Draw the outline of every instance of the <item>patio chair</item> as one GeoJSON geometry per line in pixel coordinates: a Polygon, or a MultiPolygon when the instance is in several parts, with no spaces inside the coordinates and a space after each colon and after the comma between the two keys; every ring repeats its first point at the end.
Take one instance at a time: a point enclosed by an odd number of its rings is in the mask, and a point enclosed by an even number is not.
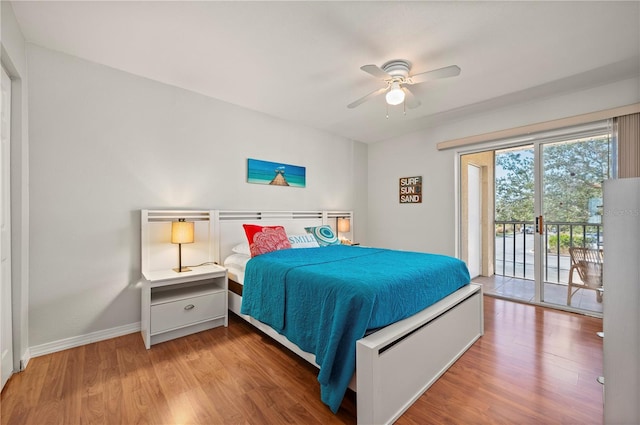
{"type": "Polygon", "coordinates": [[[577,247],[570,247],[571,266],[569,273],[568,292],[567,305],[571,306],[571,299],[576,292],[580,289],[586,289],[595,290],[597,295],[597,301],[602,303],[603,283],[603,253],[602,249],[596,249],[577,247]],[[574,281],[574,272],[577,271],[580,281],[574,281]]]}

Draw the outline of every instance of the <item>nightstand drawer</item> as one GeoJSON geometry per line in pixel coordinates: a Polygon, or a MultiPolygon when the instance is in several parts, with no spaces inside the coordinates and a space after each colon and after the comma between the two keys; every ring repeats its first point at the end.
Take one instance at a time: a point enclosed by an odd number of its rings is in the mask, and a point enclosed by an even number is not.
{"type": "Polygon", "coordinates": [[[226,291],[219,292],[152,305],[151,309],[150,332],[153,334],[207,320],[224,316],[226,291]]]}

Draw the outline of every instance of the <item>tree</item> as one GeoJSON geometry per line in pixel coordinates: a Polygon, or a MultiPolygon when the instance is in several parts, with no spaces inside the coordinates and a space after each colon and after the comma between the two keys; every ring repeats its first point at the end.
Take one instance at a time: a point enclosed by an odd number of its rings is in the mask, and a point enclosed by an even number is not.
{"type": "Polygon", "coordinates": [[[496,166],[504,171],[505,175],[496,178],[496,221],[533,221],[534,183],[534,172],[533,149],[525,149],[516,151],[512,150],[501,153],[496,153],[496,166]]]}
{"type": "MultiPolygon", "coordinates": [[[[543,148],[543,191],[544,213],[547,222],[588,222],[593,213],[593,208],[589,208],[590,204],[602,199],[602,182],[609,176],[609,141],[607,136],[545,144],[543,148]]],[[[496,175],[503,174],[496,178],[496,221],[533,221],[534,168],[533,148],[517,150],[510,150],[496,153],[496,175]]]]}
{"type": "Polygon", "coordinates": [[[564,222],[588,222],[593,211],[590,211],[589,202],[593,199],[602,199],[602,183],[609,175],[609,143],[606,137],[583,140],[550,144],[544,146],[543,154],[544,168],[544,210],[547,221],[564,222]]]}

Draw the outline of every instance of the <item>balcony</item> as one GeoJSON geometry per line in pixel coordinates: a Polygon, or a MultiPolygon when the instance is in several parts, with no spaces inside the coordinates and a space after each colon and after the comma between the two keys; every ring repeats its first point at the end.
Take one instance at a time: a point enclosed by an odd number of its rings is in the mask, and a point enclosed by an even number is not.
{"type": "MultiPolygon", "coordinates": [[[[478,277],[473,281],[483,284],[485,293],[533,302],[535,289],[534,280],[534,223],[525,221],[496,221],[495,226],[495,275],[491,277],[478,277]]],[[[571,263],[568,249],[574,246],[596,248],[603,248],[603,230],[601,224],[588,223],[548,222],[545,226],[544,239],[545,251],[543,257],[544,265],[543,269],[544,297],[545,302],[566,306],[567,298],[567,287],[571,263]]],[[[597,302],[595,290],[579,290],[572,299],[572,307],[588,310],[598,313],[602,313],[602,303],[597,302]]],[[[578,279],[577,273],[573,279],[578,279]]]]}

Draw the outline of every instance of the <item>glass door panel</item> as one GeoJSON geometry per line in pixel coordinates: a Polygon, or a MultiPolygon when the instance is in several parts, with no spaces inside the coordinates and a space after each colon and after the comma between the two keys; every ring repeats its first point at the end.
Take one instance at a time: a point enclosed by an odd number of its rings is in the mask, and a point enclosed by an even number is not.
{"type": "Polygon", "coordinates": [[[535,291],[534,280],[534,198],[535,191],[534,180],[534,145],[527,145],[513,148],[499,150],[495,152],[495,191],[496,195],[495,214],[495,246],[496,260],[495,264],[496,274],[500,275],[507,279],[501,287],[502,295],[511,298],[530,302],[534,300],[535,291]]]}
{"type": "Polygon", "coordinates": [[[609,175],[609,152],[610,146],[608,134],[591,137],[539,144],[541,177],[540,192],[540,208],[542,219],[540,242],[542,252],[539,272],[541,284],[540,301],[592,312],[602,312],[602,295],[598,288],[601,284],[603,238],[602,217],[603,208],[602,183],[609,175]],[[586,267],[582,267],[580,261],[590,262],[586,267]]]}

